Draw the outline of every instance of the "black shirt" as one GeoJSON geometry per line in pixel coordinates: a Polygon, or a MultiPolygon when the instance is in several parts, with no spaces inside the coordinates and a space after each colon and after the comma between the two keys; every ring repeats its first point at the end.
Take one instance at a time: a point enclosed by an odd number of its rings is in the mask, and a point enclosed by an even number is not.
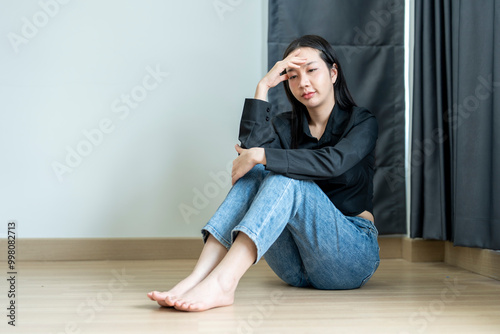
{"type": "Polygon", "coordinates": [[[341,110],[337,103],[333,108],[323,135],[319,140],[311,135],[306,116],[304,115],[302,134],[298,137],[298,149],[291,149],[291,112],[277,113],[269,102],[256,99],[246,99],[241,120],[239,138],[242,147],[246,148],[257,147],[265,148],[266,162],[266,169],[295,179],[306,180],[314,180],[334,204],[344,215],[355,216],[366,210],[373,213],[373,203],[374,150],[378,134],[378,126],[374,115],[365,108],[353,107],[351,111],[341,110]]]}

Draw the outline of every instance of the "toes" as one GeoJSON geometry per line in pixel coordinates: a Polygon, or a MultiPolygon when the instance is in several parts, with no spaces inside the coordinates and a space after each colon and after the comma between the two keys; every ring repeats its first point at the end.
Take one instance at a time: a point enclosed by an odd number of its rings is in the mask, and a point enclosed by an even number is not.
{"type": "Polygon", "coordinates": [[[153,301],[157,301],[156,295],[160,293],[157,291],[152,291],[147,294],[147,295],[149,298],[150,299],[153,301]]]}
{"type": "MultiPolygon", "coordinates": [[[[153,291],[151,294],[150,298],[155,301],[161,306],[165,307],[169,307],[172,305],[170,305],[165,302],[166,295],[167,294],[163,292],[153,291]]],[[[149,297],[149,294],[148,295],[149,297]]]]}
{"type": "Polygon", "coordinates": [[[201,309],[201,307],[200,303],[189,301],[176,301],[173,306],[174,306],[175,309],[182,311],[200,311],[201,309]]]}
{"type": "Polygon", "coordinates": [[[153,299],[157,301],[164,301],[165,299],[168,295],[166,292],[162,292],[154,291],[152,295],[153,299]]]}
{"type": "Polygon", "coordinates": [[[157,299],[156,296],[159,296],[157,295],[161,293],[158,291],[152,291],[146,294],[148,295],[146,296],[150,297],[148,298],[154,301],[158,300],[157,299]]]}
{"type": "Polygon", "coordinates": [[[186,311],[189,305],[190,304],[186,301],[180,300],[176,300],[178,301],[175,301],[173,306],[178,310],[181,310],[186,311]]]}
{"type": "Polygon", "coordinates": [[[184,302],[180,300],[177,300],[173,301],[173,306],[177,309],[181,307],[181,306],[184,302]]]}
{"type": "Polygon", "coordinates": [[[180,305],[176,305],[173,307],[177,310],[182,311],[188,311],[187,304],[182,304],[180,305]]]}
{"type": "Polygon", "coordinates": [[[162,306],[160,307],[165,307],[166,308],[171,307],[164,302],[160,301],[156,303],[158,303],[158,305],[162,306]]]}
{"type": "Polygon", "coordinates": [[[178,299],[178,297],[174,296],[167,296],[164,300],[164,301],[168,306],[173,307],[175,303],[178,299]]]}
{"type": "Polygon", "coordinates": [[[199,303],[193,303],[195,304],[190,304],[188,307],[188,311],[200,311],[201,309],[201,307],[199,303]]]}
{"type": "Polygon", "coordinates": [[[158,300],[157,302],[160,306],[165,307],[170,307],[170,305],[169,305],[163,300],[158,300]]]}

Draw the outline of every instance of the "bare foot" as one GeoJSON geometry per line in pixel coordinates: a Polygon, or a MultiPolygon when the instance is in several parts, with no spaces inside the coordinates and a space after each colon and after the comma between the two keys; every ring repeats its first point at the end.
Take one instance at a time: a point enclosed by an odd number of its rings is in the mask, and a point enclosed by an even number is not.
{"type": "Polygon", "coordinates": [[[197,285],[186,293],[174,299],[174,307],[177,309],[183,311],[203,311],[217,307],[233,305],[234,299],[234,294],[237,284],[237,280],[223,277],[223,276],[212,273],[197,285]]]}
{"type": "Polygon", "coordinates": [[[173,307],[177,297],[182,295],[191,289],[203,280],[203,277],[199,277],[191,274],[168,291],[161,292],[157,291],[150,291],[147,295],[151,300],[156,301],[160,305],[166,307],[173,307]]]}

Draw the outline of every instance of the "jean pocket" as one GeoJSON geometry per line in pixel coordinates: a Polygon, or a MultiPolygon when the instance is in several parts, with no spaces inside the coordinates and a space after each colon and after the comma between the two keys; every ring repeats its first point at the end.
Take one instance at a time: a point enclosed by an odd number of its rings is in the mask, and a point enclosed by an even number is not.
{"type": "Polygon", "coordinates": [[[354,217],[350,217],[351,222],[361,229],[367,233],[371,233],[376,235],[374,236],[378,236],[378,231],[375,226],[374,223],[367,219],[361,217],[355,216],[354,217]]]}

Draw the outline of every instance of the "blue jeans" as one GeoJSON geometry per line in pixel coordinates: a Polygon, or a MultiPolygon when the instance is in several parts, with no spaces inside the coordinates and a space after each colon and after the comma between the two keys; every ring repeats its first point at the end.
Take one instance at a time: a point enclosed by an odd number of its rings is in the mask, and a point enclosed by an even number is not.
{"type": "Polygon", "coordinates": [[[257,246],[257,263],[263,255],[271,268],[283,281],[293,286],[302,287],[311,286],[318,289],[349,289],[358,288],[365,284],[379,266],[379,248],[377,240],[378,233],[372,222],[364,218],[344,216],[333,204],[315,182],[294,179],[265,170],[262,165],[257,165],[243,177],[238,180],[214,215],[202,230],[204,241],[211,235],[229,250],[239,231],[244,232],[257,246]]]}

